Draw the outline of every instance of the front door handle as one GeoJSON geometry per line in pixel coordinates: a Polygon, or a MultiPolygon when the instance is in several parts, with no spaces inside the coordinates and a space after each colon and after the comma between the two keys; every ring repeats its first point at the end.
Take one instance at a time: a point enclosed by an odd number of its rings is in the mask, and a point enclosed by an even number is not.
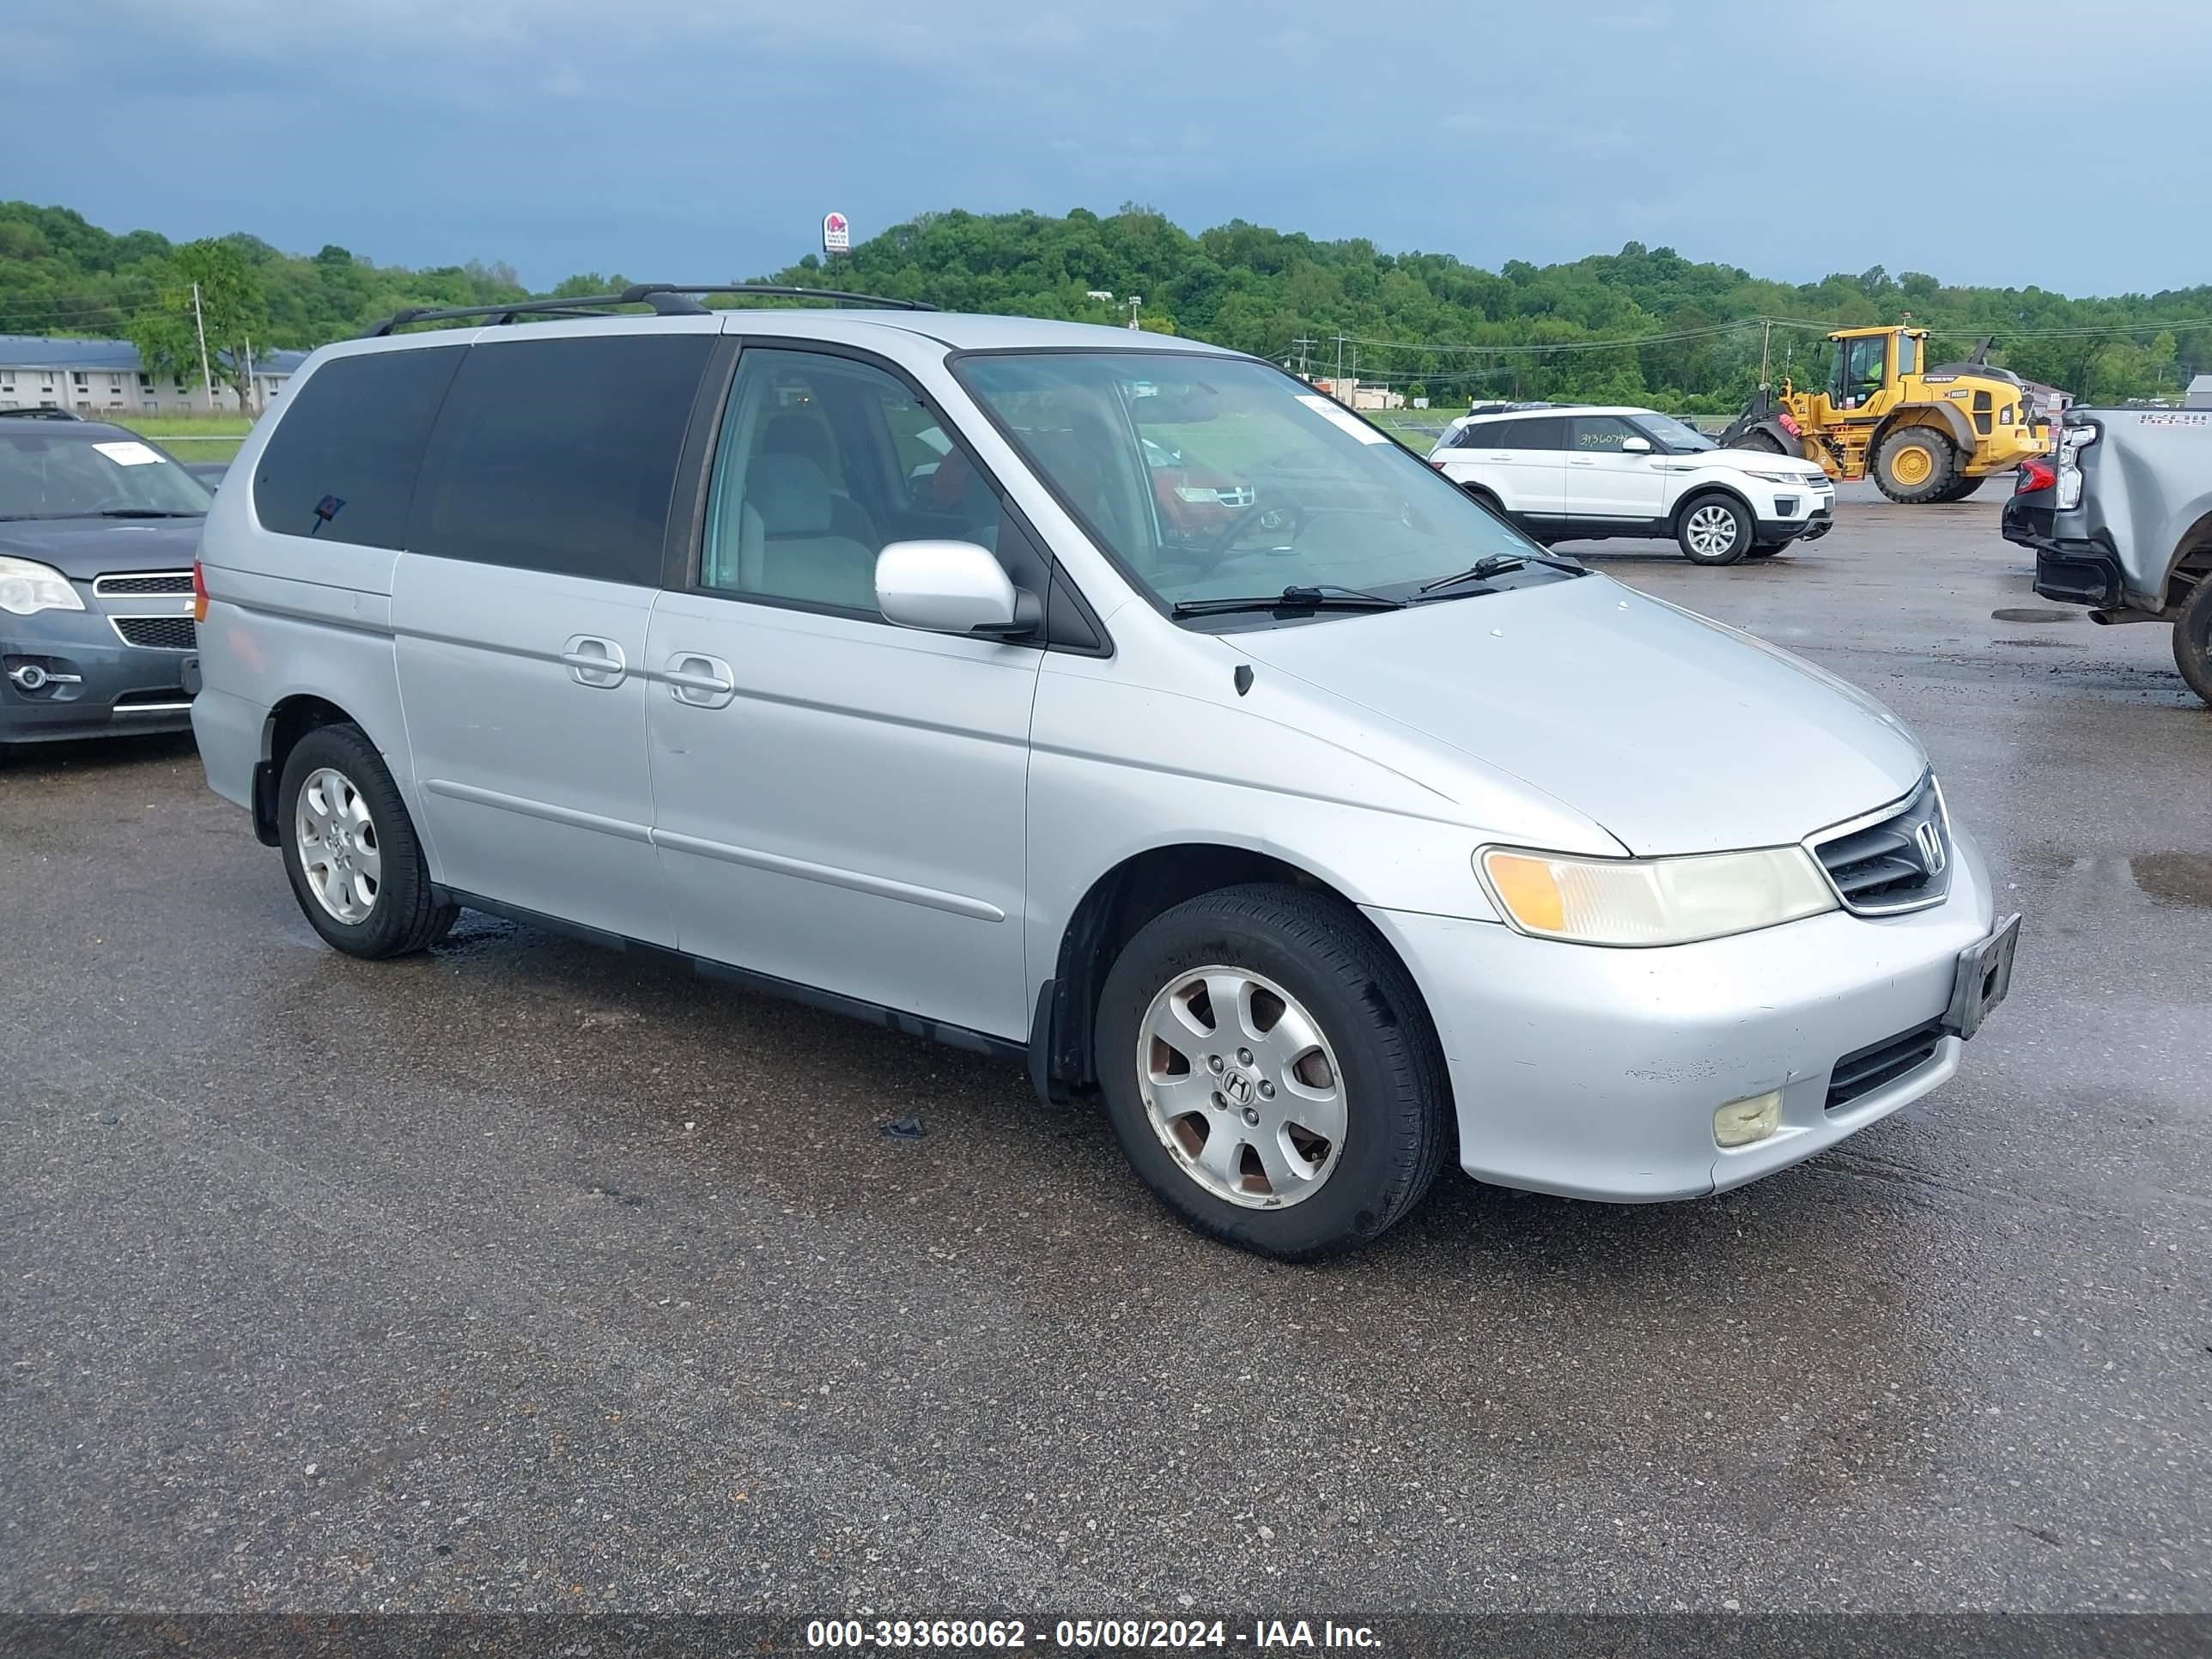
{"type": "Polygon", "coordinates": [[[1595,466],[1595,459],[1571,459],[1570,462],[1571,465],[1584,467],[1595,466]]]}
{"type": "Polygon", "coordinates": [[[596,636],[580,635],[568,638],[561,654],[561,660],[569,669],[570,678],[579,684],[597,689],[617,687],[627,676],[626,657],[621,647],[612,641],[596,636]]]}
{"type": "Polygon", "coordinates": [[[688,706],[702,708],[720,708],[731,703],[736,684],[729,664],[717,658],[700,653],[679,653],[671,658],[662,675],[675,700],[688,706]]]}

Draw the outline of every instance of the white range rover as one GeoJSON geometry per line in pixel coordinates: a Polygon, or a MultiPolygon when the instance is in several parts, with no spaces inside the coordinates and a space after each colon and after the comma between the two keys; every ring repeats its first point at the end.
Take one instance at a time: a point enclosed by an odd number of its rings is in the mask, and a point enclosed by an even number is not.
{"type": "Polygon", "coordinates": [[[1540,541],[1620,537],[1672,538],[1693,563],[1724,565],[1778,553],[1791,541],[1825,534],[1833,523],[1834,487],[1818,464],[1759,451],[1723,449],[1696,429],[1667,415],[1630,406],[1481,405],[1451,422],[1431,453],[1430,465],[1540,541]]]}

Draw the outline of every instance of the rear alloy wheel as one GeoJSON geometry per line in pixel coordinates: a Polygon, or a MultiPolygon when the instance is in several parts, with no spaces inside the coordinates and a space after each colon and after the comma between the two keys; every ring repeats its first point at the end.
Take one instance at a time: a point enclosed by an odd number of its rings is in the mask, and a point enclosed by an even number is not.
{"type": "Polygon", "coordinates": [[[1689,504],[1678,521],[1677,541],[1682,553],[1693,563],[1709,566],[1724,566],[1736,563],[1752,550],[1754,526],[1747,509],[1732,497],[1715,495],[1701,497],[1689,504]]]}
{"type": "Polygon", "coordinates": [[[286,758],[279,793],[282,843],[285,868],[302,913],[325,941],[350,956],[377,960],[419,951],[444,936],[458,916],[458,907],[439,899],[420,845],[395,785],[374,745],[353,725],[331,725],[317,728],[301,738],[286,758]]]}
{"type": "Polygon", "coordinates": [[[1264,1254],[1293,1259],[1319,1255],[1373,1238],[1401,1219],[1430,1186],[1449,1143],[1450,1092],[1433,1028],[1412,980],[1355,910],[1328,896],[1285,885],[1252,884],[1199,896],[1155,917],[1121,951],[1101,993],[1095,1038],[1105,1105],[1131,1165],[1163,1203],[1202,1232],[1264,1254]]]}
{"type": "Polygon", "coordinates": [[[1957,482],[1958,459],[1956,448],[1948,436],[1932,428],[1914,426],[1898,429],[1882,440],[1871,469],[1878,488],[1891,500],[1904,504],[1926,504],[1942,501],[1957,482]]]}
{"type": "Polygon", "coordinates": [[[2177,617],[2173,634],[2173,649],[2179,672],[2192,690],[2208,704],[2212,704],[2212,570],[2201,574],[2193,590],[2177,617]]]}

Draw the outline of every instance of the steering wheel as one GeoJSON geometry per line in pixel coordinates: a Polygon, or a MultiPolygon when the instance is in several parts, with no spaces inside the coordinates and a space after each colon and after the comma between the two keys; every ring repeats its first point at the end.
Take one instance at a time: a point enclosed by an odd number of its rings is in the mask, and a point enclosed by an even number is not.
{"type": "Polygon", "coordinates": [[[1313,516],[1295,503],[1256,501],[1237,514],[1199,555],[1207,567],[1219,563],[1247,526],[1256,521],[1269,528],[1279,528],[1287,523],[1289,531],[1285,545],[1294,544],[1313,516]]]}

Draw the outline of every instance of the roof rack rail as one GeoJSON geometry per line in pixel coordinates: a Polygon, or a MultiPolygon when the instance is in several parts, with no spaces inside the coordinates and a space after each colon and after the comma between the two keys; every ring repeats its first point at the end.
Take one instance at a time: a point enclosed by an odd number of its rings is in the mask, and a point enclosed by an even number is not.
{"type": "Polygon", "coordinates": [[[732,283],[711,284],[638,283],[616,294],[573,296],[548,296],[482,306],[406,308],[369,327],[360,338],[384,337],[411,324],[483,318],[492,325],[510,325],[520,318],[563,316],[627,305],[647,305],[659,315],[706,315],[710,310],[693,295],[729,294],[823,300],[836,304],[908,310],[933,310],[923,302],[834,290],[775,284],[732,283]]]}
{"type": "Polygon", "coordinates": [[[720,294],[823,300],[838,304],[901,310],[931,311],[937,308],[924,302],[841,290],[764,283],[732,283],[696,285],[659,283],[638,283],[623,291],[624,302],[651,302],[653,295],[684,295],[720,294]]]}
{"type": "Polygon", "coordinates": [[[72,411],[63,408],[41,406],[34,407],[0,409],[0,418],[40,419],[74,422],[81,421],[82,417],[72,411]]]}

